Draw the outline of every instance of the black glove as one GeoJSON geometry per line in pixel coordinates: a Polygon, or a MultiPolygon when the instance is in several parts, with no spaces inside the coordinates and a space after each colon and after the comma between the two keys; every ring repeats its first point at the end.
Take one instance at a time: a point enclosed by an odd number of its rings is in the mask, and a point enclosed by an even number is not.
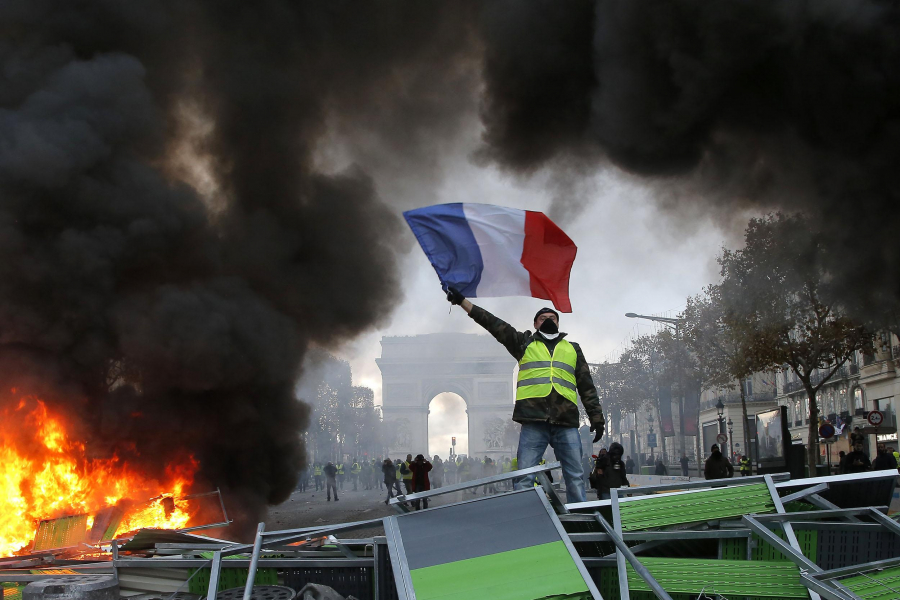
{"type": "Polygon", "coordinates": [[[457,289],[453,287],[449,287],[447,294],[447,300],[453,305],[460,305],[465,298],[457,289]]]}
{"type": "Polygon", "coordinates": [[[602,438],[604,431],[604,427],[605,423],[602,421],[597,422],[591,422],[590,432],[595,432],[595,436],[592,443],[596,443],[602,438]]]}

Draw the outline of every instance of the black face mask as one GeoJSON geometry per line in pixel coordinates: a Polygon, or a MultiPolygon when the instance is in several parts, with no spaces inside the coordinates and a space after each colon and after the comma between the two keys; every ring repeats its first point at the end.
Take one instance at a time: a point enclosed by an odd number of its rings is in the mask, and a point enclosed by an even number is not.
{"type": "Polygon", "coordinates": [[[554,334],[559,332],[558,326],[555,321],[547,317],[542,323],[539,329],[542,333],[554,334]]]}

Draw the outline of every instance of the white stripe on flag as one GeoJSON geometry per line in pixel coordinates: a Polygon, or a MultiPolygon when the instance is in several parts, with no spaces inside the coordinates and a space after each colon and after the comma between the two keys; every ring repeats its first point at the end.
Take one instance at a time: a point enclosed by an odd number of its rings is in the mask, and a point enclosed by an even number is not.
{"type": "Polygon", "coordinates": [[[477,289],[477,297],[524,296],[531,296],[530,277],[521,262],[524,240],[525,211],[490,205],[464,203],[463,210],[480,250],[484,267],[477,289]]]}

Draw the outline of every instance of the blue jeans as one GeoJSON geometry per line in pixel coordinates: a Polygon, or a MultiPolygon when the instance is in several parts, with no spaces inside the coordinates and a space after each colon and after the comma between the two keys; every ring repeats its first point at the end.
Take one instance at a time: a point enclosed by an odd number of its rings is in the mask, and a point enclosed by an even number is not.
{"type": "MultiPolygon", "coordinates": [[[[578,428],[552,425],[548,422],[522,423],[517,452],[518,470],[537,466],[549,444],[554,450],[557,459],[561,462],[566,488],[567,503],[586,502],[582,463],[582,447],[578,428]]],[[[534,486],[535,475],[528,475],[517,481],[515,486],[517,490],[530,488],[534,486]]]]}

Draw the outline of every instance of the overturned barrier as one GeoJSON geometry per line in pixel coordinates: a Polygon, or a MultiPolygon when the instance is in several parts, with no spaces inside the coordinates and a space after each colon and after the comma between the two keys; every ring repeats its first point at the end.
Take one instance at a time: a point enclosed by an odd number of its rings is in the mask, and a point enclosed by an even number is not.
{"type": "Polygon", "coordinates": [[[851,600],[900,598],[900,525],[885,513],[896,478],[895,471],[791,480],[784,474],[711,481],[687,481],[615,490],[612,499],[565,505],[544,474],[552,464],[398,498],[394,506],[399,514],[388,518],[278,531],[259,529],[253,545],[168,532],[140,534],[126,544],[111,542],[112,560],[68,564],[67,575],[7,569],[0,577],[8,587],[53,577],[84,577],[85,573],[110,574],[119,580],[122,596],[163,591],[168,599],[200,591],[210,600],[221,597],[221,588],[230,587],[231,597],[255,599],[261,586],[279,584],[297,591],[310,582],[328,586],[360,600],[403,600],[441,598],[673,599],[718,598],[728,599],[793,598],[851,600]],[[408,513],[404,503],[535,474],[539,486],[408,513]],[[361,540],[338,536],[381,525],[386,535],[361,540]]]}

